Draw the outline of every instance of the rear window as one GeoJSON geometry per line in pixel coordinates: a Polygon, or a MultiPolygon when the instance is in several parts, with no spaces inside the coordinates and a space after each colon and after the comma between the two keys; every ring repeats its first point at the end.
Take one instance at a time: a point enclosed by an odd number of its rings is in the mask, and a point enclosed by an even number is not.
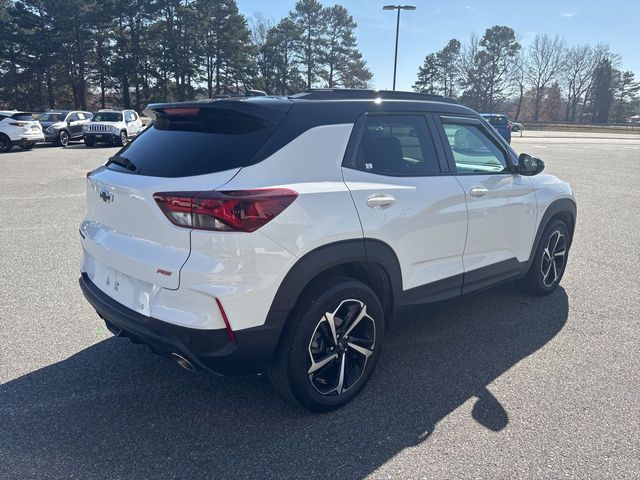
{"type": "Polygon", "coordinates": [[[28,113],[16,113],[11,116],[12,119],[22,121],[35,121],[35,119],[32,114],[28,113]]]}
{"type": "Polygon", "coordinates": [[[92,121],[101,122],[118,122],[122,121],[122,113],[118,112],[98,112],[92,119],[92,121]]]}
{"type": "Polygon", "coordinates": [[[507,123],[508,121],[506,117],[504,116],[492,116],[488,117],[484,117],[490,124],[495,125],[503,125],[507,123]]]}
{"type": "Polygon", "coordinates": [[[116,164],[110,164],[108,168],[120,171],[148,176],[168,177],[172,178],[208,174],[249,165],[254,156],[270,136],[270,131],[262,120],[252,116],[236,112],[223,112],[207,109],[206,113],[195,116],[160,116],[132,142],[118,153],[132,162],[136,169],[133,173],[116,164]]]}

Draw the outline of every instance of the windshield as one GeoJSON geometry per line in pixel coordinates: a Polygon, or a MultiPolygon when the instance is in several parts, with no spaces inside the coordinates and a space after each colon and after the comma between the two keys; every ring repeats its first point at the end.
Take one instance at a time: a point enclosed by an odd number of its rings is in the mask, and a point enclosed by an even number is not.
{"type": "Polygon", "coordinates": [[[122,113],[118,112],[97,112],[91,121],[98,122],[120,122],[122,119],[122,113]]]}
{"type": "Polygon", "coordinates": [[[65,112],[63,113],[44,113],[39,116],[39,120],[42,122],[63,122],[66,117],[67,113],[65,112]]]}

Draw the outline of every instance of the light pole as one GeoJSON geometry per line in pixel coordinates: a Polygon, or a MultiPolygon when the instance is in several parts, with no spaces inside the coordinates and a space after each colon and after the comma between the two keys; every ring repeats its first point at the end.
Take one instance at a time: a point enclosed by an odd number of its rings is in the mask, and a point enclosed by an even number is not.
{"type": "Polygon", "coordinates": [[[407,5],[387,5],[383,7],[383,10],[397,10],[397,22],[396,31],[395,48],[394,63],[393,84],[393,88],[394,92],[396,88],[396,74],[397,64],[398,42],[399,32],[400,10],[415,10],[416,8],[415,6],[407,5]]]}

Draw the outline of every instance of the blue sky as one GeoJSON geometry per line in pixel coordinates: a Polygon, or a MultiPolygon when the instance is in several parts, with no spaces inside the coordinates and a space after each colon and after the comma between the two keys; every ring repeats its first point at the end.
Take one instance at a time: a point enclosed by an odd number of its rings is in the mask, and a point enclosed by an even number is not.
{"type": "MultiPolygon", "coordinates": [[[[569,44],[587,44],[607,43],[624,58],[622,68],[634,71],[640,77],[640,0],[599,0],[554,0],[405,0],[398,3],[416,5],[416,11],[402,12],[401,21],[397,89],[409,89],[415,80],[417,69],[427,53],[439,50],[453,37],[465,42],[473,32],[481,36],[486,28],[497,24],[509,26],[515,30],[521,43],[526,46],[537,33],[563,36],[569,44]]],[[[341,4],[349,10],[358,24],[357,32],[360,48],[369,67],[374,74],[373,87],[381,89],[392,87],[393,55],[395,36],[395,12],[381,10],[382,6],[394,2],[373,0],[345,0],[341,2],[321,0],[324,5],[341,4]]],[[[257,11],[277,22],[293,8],[296,0],[237,0],[241,12],[249,18],[257,11]]]]}

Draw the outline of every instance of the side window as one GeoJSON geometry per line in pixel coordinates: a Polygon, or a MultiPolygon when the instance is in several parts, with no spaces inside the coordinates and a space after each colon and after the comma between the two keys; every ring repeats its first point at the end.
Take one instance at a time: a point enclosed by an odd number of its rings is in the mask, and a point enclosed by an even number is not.
{"type": "Polygon", "coordinates": [[[428,130],[425,117],[417,115],[375,115],[367,118],[355,158],[351,163],[350,167],[378,174],[396,176],[412,176],[435,175],[440,173],[434,144],[428,130]]]}
{"type": "Polygon", "coordinates": [[[134,121],[133,116],[131,112],[125,112],[125,122],[127,122],[128,123],[134,121]]]}
{"type": "Polygon", "coordinates": [[[501,173],[508,170],[508,165],[504,153],[491,139],[479,125],[459,123],[443,120],[442,124],[456,164],[457,172],[461,174],[482,174],[501,173]]]}
{"type": "Polygon", "coordinates": [[[79,119],[79,117],[77,113],[72,113],[68,115],[67,120],[68,121],[72,122],[80,120],[79,119]]]}

